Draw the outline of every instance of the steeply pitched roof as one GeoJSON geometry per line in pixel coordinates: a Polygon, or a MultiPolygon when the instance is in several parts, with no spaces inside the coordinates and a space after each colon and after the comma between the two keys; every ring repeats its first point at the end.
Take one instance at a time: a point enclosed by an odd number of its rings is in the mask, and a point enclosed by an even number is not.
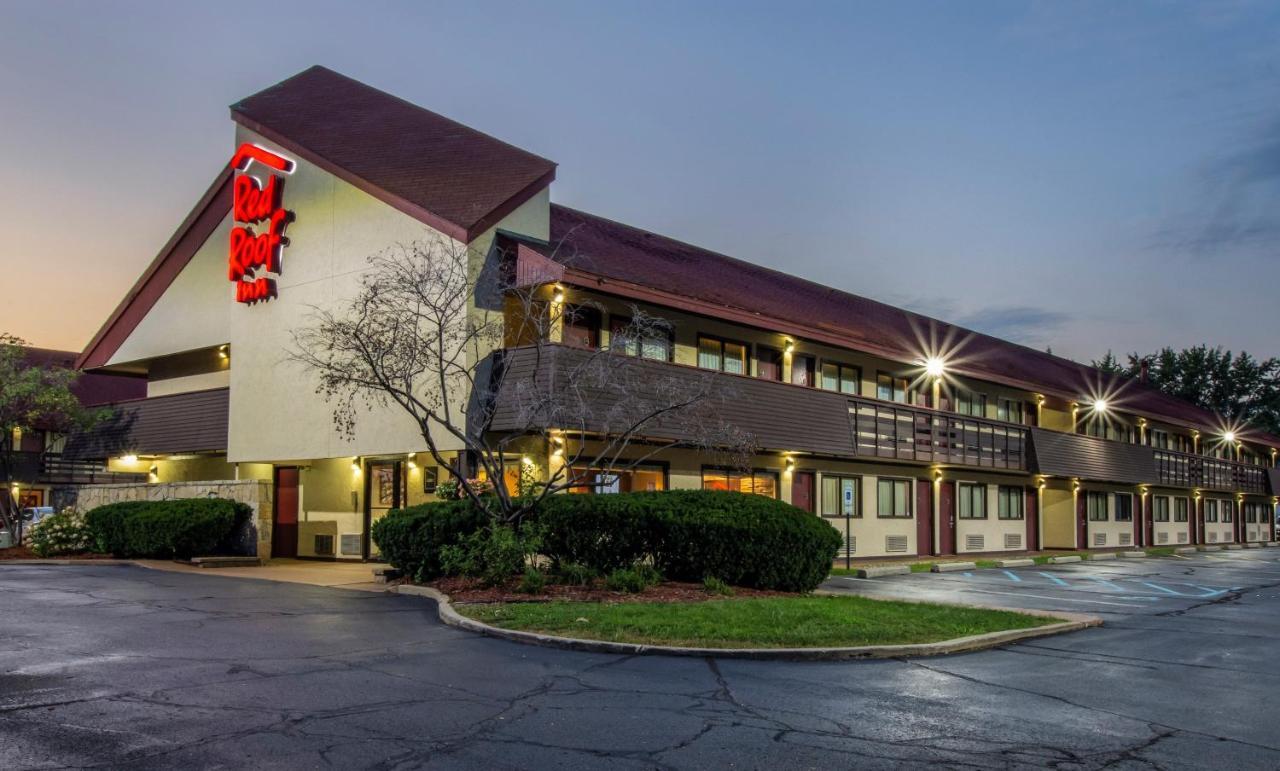
{"type": "Polygon", "coordinates": [[[232,119],[391,205],[457,239],[468,243],[554,179],[555,163],[320,66],[315,66],[231,106],[232,119]]]}
{"type": "MultiPolygon", "coordinates": [[[[534,248],[573,271],[600,279],[648,288],[713,307],[738,311],[736,320],[905,362],[915,362],[932,349],[942,348],[949,353],[949,369],[955,373],[1065,399],[1105,396],[1117,409],[1192,427],[1211,429],[1224,423],[1219,416],[1136,381],[1103,373],[1095,368],[908,311],[570,208],[552,204],[549,247],[534,248]]],[[[1280,438],[1254,430],[1244,437],[1280,447],[1280,438]]]]}
{"type": "MultiPolygon", "coordinates": [[[[71,391],[84,406],[94,406],[108,404],[145,397],[147,388],[146,381],[137,377],[104,373],[81,373],[71,387],[71,391]]],[[[77,352],[30,347],[25,347],[23,359],[29,366],[74,369],[77,352]]]]}

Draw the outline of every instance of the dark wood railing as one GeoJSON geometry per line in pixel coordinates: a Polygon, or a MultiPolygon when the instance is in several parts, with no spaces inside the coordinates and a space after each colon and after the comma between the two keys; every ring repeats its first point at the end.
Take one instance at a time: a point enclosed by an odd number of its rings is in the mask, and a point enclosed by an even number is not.
{"type": "Polygon", "coordinates": [[[850,399],[849,414],[856,456],[871,457],[1011,470],[1028,471],[1028,430],[1025,426],[877,401],[850,399]]]}
{"type": "Polygon", "coordinates": [[[1233,461],[1163,449],[1154,449],[1154,453],[1159,485],[1266,494],[1269,490],[1266,468],[1233,461]]]}
{"type": "Polygon", "coordinates": [[[103,484],[136,482],[146,480],[146,474],[108,471],[106,461],[68,458],[58,453],[19,452],[14,459],[13,476],[19,482],[46,484],[103,484]]]}

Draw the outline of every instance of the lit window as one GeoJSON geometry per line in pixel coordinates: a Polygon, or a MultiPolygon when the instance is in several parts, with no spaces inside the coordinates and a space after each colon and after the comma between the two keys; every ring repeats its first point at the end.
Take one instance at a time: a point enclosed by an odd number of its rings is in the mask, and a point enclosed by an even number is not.
{"type": "Polygon", "coordinates": [[[822,479],[821,492],[821,511],[823,517],[861,517],[859,489],[859,478],[855,477],[831,475],[824,475],[822,479]]]}
{"type": "Polygon", "coordinates": [[[877,375],[877,398],[886,401],[891,401],[901,403],[908,403],[910,395],[909,382],[906,378],[894,376],[880,371],[877,375]]]}
{"type": "Polygon", "coordinates": [[[1157,496],[1153,502],[1153,521],[1160,522],[1170,522],[1170,502],[1168,497],[1162,496],[1157,496]]]}
{"type": "Polygon", "coordinates": [[[958,487],[958,501],[957,516],[961,519],[986,519],[986,485],[980,484],[960,483],[958,487]]]}
{"type": "Polygon", "coordinates": [[[821,386],[824,390],[837,391],[847,394],[857,394],[860,371],[855,367],[829,362],[823,362],[821,373],[821,386]]]}
{"type": "Polygon", "coordinates": [[[703,468],[702,477],[702,488],[709,490],[721,490],[762,495],[777,499],[779,487],[777,472],[756,469],[748,472],[719,468],[703,468]]]}
{"type": "Polygon", "coordinates": [[[1087,516],[1090,521],[1095,521],[1104,522],[1109,520],[1108,503],[1106,493],[1090,491],[1086,493],[1086,502],[1087,516]]]}
{"type": "Polygon", "coordinates": [[[879,479],[877,483],[877,516],[883,518],[910,518],[912,515],[911,480],[879,479]]]}
{"type": "Polygon", "coordinates": [[[1176,498],[1174,501],[1174,521],[1179,522],[1189,522],[1189,503],[1187,498],[1176,498]]]}
{"type": "Polygon", "coordinates": [[[1024,518],[1025,511],[1024,500],[1024,491],[1021,487],[1001,486],[998,491],[998,518],[1004,520],[1020,520],[1024,518]]]}

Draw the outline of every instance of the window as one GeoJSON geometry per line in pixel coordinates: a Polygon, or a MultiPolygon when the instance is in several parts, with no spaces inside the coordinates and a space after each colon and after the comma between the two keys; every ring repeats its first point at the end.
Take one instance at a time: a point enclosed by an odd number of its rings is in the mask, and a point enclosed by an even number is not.
{"type": "Polygon", "coordinates": [[[909,403],[910,399],[909,382],[906,378],[898,377],[880,371],[877,375],[877,398],[886,401],[891,401],[901,403],[909,403]]]}
{"type": "Polygon", "coordinates": [[[611,320],[611,347],[620,349],[625,355],[636,356],[646,359],[670,362],[672,358],[673,347],[670,330],[649,329],[642,332],[632,327],[631,318],[613,316],[611,320]]]}
{"type": "Polygon", "coordinates": [[[1174,498],[1174,522],[1189,522],[1189,506],[1187,498],[1174,498]]]}
{"type": "Polygon", "coordinates": [[[600,312],[596,308],[580,306],[566,305],[561,317],[562,325],[562,340],[564,344],[577,348],[594,349],[599,348],[599,339],[601,320],[600,312]]]}
{"type": "Polygon", "coordinates": [[[881,518],[910,518],[912,514],[911,480],[885,479],[877,479],[877,516],[881,518]]]}
{"type": "Polygon", "coordinates": [[[815,384],[814,375],[814,358],[811,356],[797,355],[793,355],[792,362],[791,382],[794,384],[811,387],[815,384]]]}
{"type": "Polygon", "coordinates": [[[821,386],[824,390],[837,391],[847,394],[857,394],[860,377],[860,370],[855,367],[829,362],[823,362],[821,372],[821,386]]]}
{"type": "Polygon", "coordinates": [[[1218,522],[1219,514],[1219,501],[1215,500],[1206,500],[1204,504],[1204,519],[1206,523],[1214,523],[1218,522]]]}
{"type": "Polygon", "coordinates": [[[732,374],[747,375],[747,347],[743,344],[700,335],[698,342],[698,364],[700,368],[717,370],[732,374]]]}
{"type": "Polygon", "coordinates": [[[822,479],[820,511],[824,517],[861,517],[860,496],[860,479],[856,477],[845,476],[823,475],[822,479]]]}
{"type": "Polygon", "coordinates": [[[981,484],[961,483],[958,486],[957,515],[960,519],[986,519],[986,485],[981,484]]]}
{"type": "Polygon", "coordinates": [[[779,381],[783,379],[782,353],[778,350],[764,347],[757,347],[757,376],[762,379],[779,381]]]}
{"type": "Polygon", "coordinates": [[[955,395],[956,399],[956,412],[963,415],[979,417],[984,417],[986,413],[987,395],[964,390],[957,390],[955,395]]]}
{"type": "Polygon", "coordinates": [[[997,419],[1004,421],[1016,423],[1024,423],[1024,404],[1020,401],[1004,398],[997,399],[997,419]]]}
{"type": "Polygon", "coordinates": [[[1107,495],[1103,492],[1097,492],[1091,491],[1086,493],[1086,502],[1087,516],[1089,521],[1107,522],[1109,519],[1107,495]]]}
{"type": "Polygon", "coordinates": [[[1021,487],[1000,486],[998,492],[998,518],[1004,520],[1020,520],[1024,518],[1024,491],[1021,487]]]}
{"type": "Polygon", "coordinates": [[[1133,521],[1133,502],[1132,495],[1128,493],[1116,493],[1114,497],[1115,499],[1115,521],[1120,522],[1129,522],[1133,521]]]}
{"type": "Polygon", "coordinates": [[[1170,522],[1170,505],[1168,497],[1160,496],[1154,499],[1153,507],[1153,521],[1160,522],[1170,522]]]}
{"type": "Polygon", "coordinates": [[[567,492],[575,494],[605,494],[623,492],[661,491],[666,489],[666,472],[664,467],[653,465],[640,465],[626,469],[608,469],[575,467],[570,470],[572,480],[575,484],[567,492]]]}
{"type": "Polygon", "coordinates": [[[1232,501],[1222,501],[1220,506],[1221,520],[1222,523],[1233,523],[1234,507],[1232,501]]]}
{"type": "Polygon", "coordinates": [[[704,468],[702,474],[702,488],[710,490],[721,490],[762,495],[777,499],[779,487],[777,472],[756,469],[748,472],[719,468],[704,468]]]}

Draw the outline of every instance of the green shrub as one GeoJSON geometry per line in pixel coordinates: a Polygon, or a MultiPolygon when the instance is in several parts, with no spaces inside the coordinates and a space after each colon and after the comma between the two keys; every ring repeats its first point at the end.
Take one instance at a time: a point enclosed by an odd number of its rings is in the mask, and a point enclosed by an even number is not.
{"type": "Polygon", "coordinates": [[[529,594],[541,594],[545,589],[547,581],[546,576],[543,572],[531,566],[527,566],[523,574],[518,589],[521,592],[529,594]]]}
{"type": "Polygon", "coordinates": [[[82,516],[69,510],[63,512],[47,515],[27,531],[27,542],[33,552],[40,557],[83,553],[94,545],[94,540],[87,524],[82,516]]]}
{"type": "Polygon", "coordinates": [[[543,553],[557,563],[580,563],[607,574],[648,559],[667,579],[699,582],[711,575],[730,585],[790,591],[811,591],[825,579],[841,542],[838,533],[820,518],[773,498],[723,491],[685,490],[597,495],[556,495],[545,500],[536,515],[543,537],[543,553]]]}
{"type": "Polygon", "coordinates": [[[599,575],[597,571],[587,566],[576,563],[566,563],[561,565],[557,571],[558,580],[564,584],[576,586],[590,586],[599,575]]]}
{"type": "Polygon", "coordinates": [[[610,572],[605,579],[605,586],[612,591],[621,591],[629,593],[641,593],[647,588],[657,583],[657,577],[651,568],[647,572],[638,565],[636,567],[620,569],[610,572]]]}
{"type": "Polygon", "coordinates": [[[723,581],[711,576],[704,578],[703,584],[704,588],[708,593],[731,597],[734,593],[734,589],[723,581]]]}
{"type": "Polygon", "coordinates": [[[443,575],[441,563],[441,549],[458,543],[462,538],[483,528],[489,520],[485,514],[474,509],[468,500],[429,503],[393,511],[372,524],[371,537],[383,557],[392,566],[416,580],[423,581],[443,575]]]}
{"type": "Polygon", "coordinates": [[[523,570],[527,556],[536,550],[536,541],[530,537],[520,538],[511,527],[494,524],[463,537],[456,543],[442,547],[440,558],[442,572],[446,575],[458,575],[481,579],[486,586],[496,586],[504,583],[523,570]]]}
{"type": "Polygon", "coordinates": [[[154,501],[121,502],[96,508],[85,515],[85,520],[97,550],[125,557],[187,558],[226,550],[226,546],[238,528],[246,523],[252,513],[247,505],[224,499],[197,498],[154,501]]]}

